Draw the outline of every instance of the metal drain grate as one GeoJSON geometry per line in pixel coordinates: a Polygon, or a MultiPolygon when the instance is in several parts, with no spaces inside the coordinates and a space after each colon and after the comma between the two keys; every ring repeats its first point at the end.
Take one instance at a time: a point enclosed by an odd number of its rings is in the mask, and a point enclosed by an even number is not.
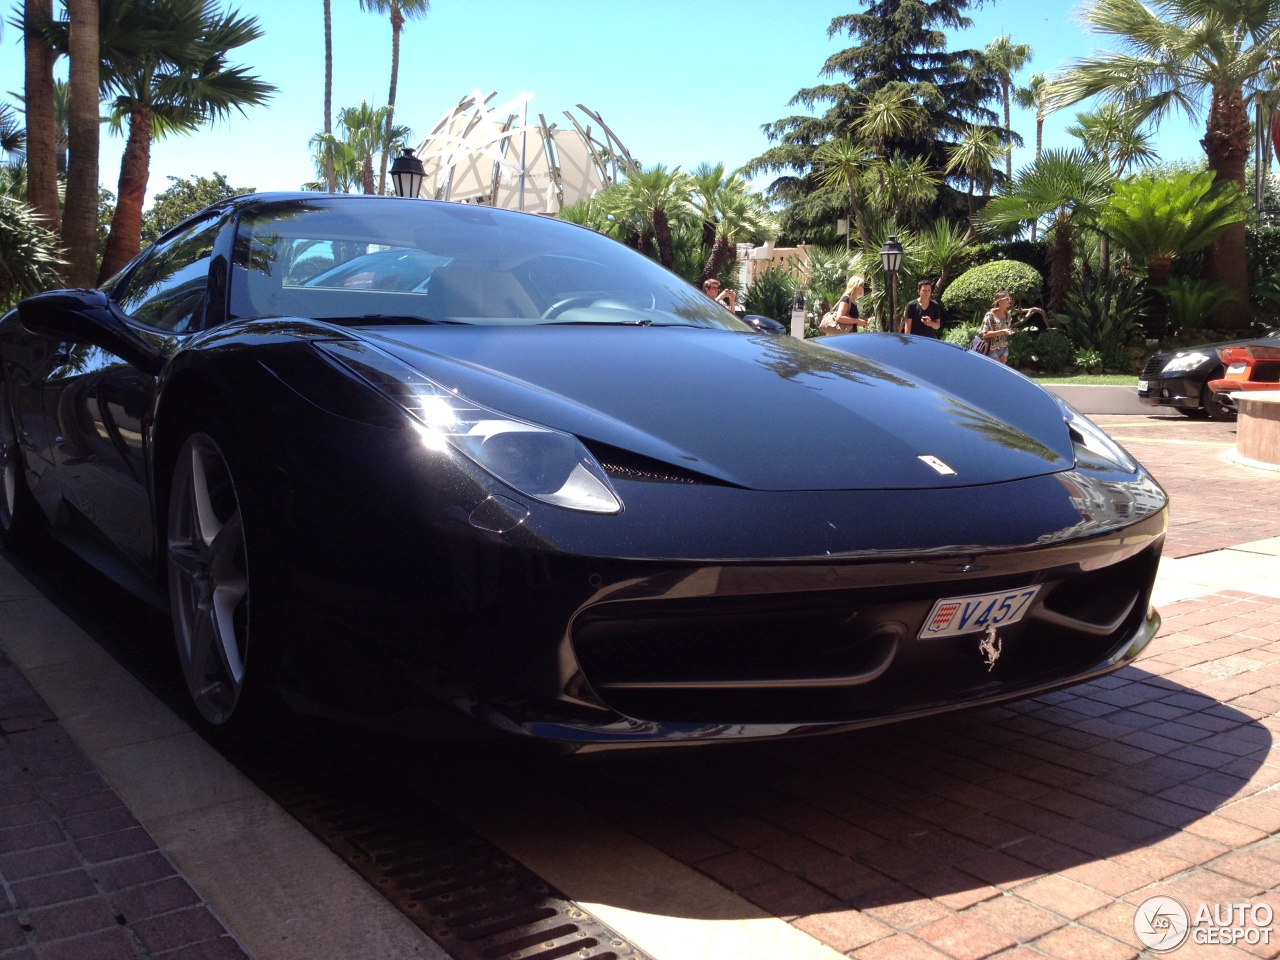
{"type": "Polygon", "coordinates": [[[374,770],[336,772],[291,759],[285,769],[275,756],[261,760],[236,759],[244,772],[457,960],[554,960],[565,956],[590,960],[646,960],[650,958],[523,866],[438,808],[412,796],[374,770]]]}

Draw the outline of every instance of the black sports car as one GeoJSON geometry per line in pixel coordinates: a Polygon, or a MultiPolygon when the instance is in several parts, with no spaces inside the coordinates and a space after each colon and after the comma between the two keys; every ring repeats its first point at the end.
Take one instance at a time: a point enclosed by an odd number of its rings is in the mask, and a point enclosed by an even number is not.
{"type": "Polygon", "coordinates": [[[268,722],[273,703],[398,729],[452,734],[465,715],[495,729],[584,746],[776,736],[845,728],[1044,691],[1114,670],[1138,655],[1160,622],[1148,603],[1166,528],[1166,496],[1150,476],[1095,425],[1011,369],[941,342],[886,333],[809,342],[759,332],[648,259],[591,231],[547,218],[444,202],[310,194],[246,196],[218,204],[170,231],[100,290],[64,290],[29,298],[0,322],[3,541],[13,547],[42,525],[122,583],[170,610],[189,691],[208,732],[233,738],[268,722]]]}
{"type": "Polygon", "coordinates": [[[1218,349],[1230,346],[1275,345],[1280,336],[1280,328],[1262,336],[1186,347],[1153,354],[1147,361],[1139,378],[1138,399],[1146,405],[1171,407],[1188,416],[1207,415],[1213,420],[1233,421],[1237,418],[1234,405],[1217,402],[1207,385],[1209,381],[1222,378],[1225,372],[1218,349]]]}

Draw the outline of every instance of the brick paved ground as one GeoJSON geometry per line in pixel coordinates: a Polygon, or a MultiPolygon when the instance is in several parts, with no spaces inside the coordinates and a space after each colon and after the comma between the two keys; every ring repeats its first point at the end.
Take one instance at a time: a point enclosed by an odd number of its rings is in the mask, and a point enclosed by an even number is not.
{"type": "Polygon", "coordinates": [[[243,960],[247,955],[89,763],[56,718],[17,670],[0,656],[0,886],[0,957],[4,960],[243,960]]]}
{"type": "MultiPolygon", "coordinates": [[[[1280,909],[1280,749],[1280,587],[1270,596],[1225,590],[1165,607],[1163,630],[1141,660],[1108,678],[1028,701],[832,738],[746,750],[702,751],[556,770],[556,785],[673,856],[851,957],[880,960],[1052,957],[1103,960],[1138,956],[1134,908],[1153,894],[1173,895],[1188,906],[1264,901],[1280,909]]],[[[1280,475],[1224,461],[1235,434],[1233,425],[1126,417],[1098,419],[1150,468],[1173,496],[1169,556],[1184,556],[1280,534],[1280,475]]],[[[1229,958],[1280,955],[1280,923],[1275,923],[1269,946],[1184,945],[1175,956],[1229,958]]]]}
{"type": "Polygon", "coordinates": [[[1222,460],[1235,444],[1235,425],[1187,419],[1128,417],[1097,417],[1093,418],[1147,466],[1171,495],[1170,524],[1164,555],[1177,558],[1280,535],[1280,472],[1245,467],[1222,460]]]}

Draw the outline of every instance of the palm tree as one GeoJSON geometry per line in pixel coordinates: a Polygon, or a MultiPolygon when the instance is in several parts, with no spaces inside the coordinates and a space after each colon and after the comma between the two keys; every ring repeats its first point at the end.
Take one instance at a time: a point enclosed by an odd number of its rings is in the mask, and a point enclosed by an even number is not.
{"type": "Polygon", "coordinates": [[[58,236],[43,226],[30,205],[12,197],[0,195],[0,313],[6,310],[22,297],[62,285],[60,270],[65,265],[58,255],[58,236]]]}
{"type": "Polygon", "coordinates": [[[380,155],[384,159],[400,143],[412,133],[408,127],[395,124],[388,129],[385,124],[390,107],[371,108],[363,99],[358,106],[339,110],[340,138],[332,133],[319,133],[312,138],[312,143],[319,146],[324,153],[333,153],[335,169],[340,162],[347,166],[353,159],[360,171],[359,180],[365,194],[374,194],[376,190],[374,174],[374,157],[380,155]]]}
{"type": "MultiPolygon", "coordinates": [[[[1009,35],[1002,35],[993,40],[987,47],[984,53],[984,58],[989,69],[994,72],[999,82],[1003,106],[1005,130],[1011,130],[1011,107],[1015,76],[1032,58],[1032,50],[1028,44],[1013,44],[1009,35]]],[[[1011,147],[1005,149],[1006,179],[1013,179],[1011,147]]]]}
{"type": "Polygon", "coordinates": [[[1159,286],[1168,282],[1174,257],[1202,249],[1233,224],[1247,222],[1250,213],[1241,193],[1231,182],[1217,181],[1207,170],[1156,177],[1134,177],[1116,184],[1114,195],[1100,211],[1099,226],[1130,253],[1147,261],[1147,274],[1150,285],[1159,286]]]}
{"type": "Polygon", "coordinates": [[[1051,313],[1059,311],[1072,284],[1072,268],[1075,252],[1075,231],[1092,223],[1100,207],[1109,198],[1114,177],[1108,166],[1081,151],[1051,151],[1046,152],[1031,165],[1018,173],[1006,194],[993,198],[977,216],[979,223],[995,228],[1019,227],[1026,222],[1048,217],[1052,222],[1053,240],[1050,253],[1050,288],[1049,309],[1051,313]]]}
{"type": "MultiPolygon", "coordinates": [[[[1036,121],[1036,142],[1035,159],[1039,160],[1042,154],[1044,121],[1050,111],[1046,96],[1048,82],[1044,73],[1037,73],[1030,76],[1027,87],[1014,90],[1014,100],[1023,109],[1034,109],[1036,121]]],[[[1031,241],[1036,241],[1038,224],[1033,221],[1031,229],[1031,241]]]]}
{"type": "MultiPolygon", "coordinates": [[[[325,51],[324,121],[323,133],[329,138],[332,134],[332,102],[333,56],[331,0],[323,0],[323,8],[325,51]]],[[[331,193],[336,192],[336,178],[333,153],[326,148],[324,156],[324,174],[327,191],[331,193]]]]}
{"type": "Polygon", "coordinates": [[[1110,165],[1117,178],[1122,177],[1131,164],[1151,165],[1159,158],[1151,144],[1151,137],[1137,129],[1132,118],[1113,103],[1106,103],[1094,112],[1076,114],[1077,123],[1065,131],[1080,140],[1087,151],[1110,165]]]}
{"type": "Polygon", "coordinates": [[[128,135],[121,166],[117,203],[100,270],[100,281],[112,276],[140,250],[141,215],[149,173],[150,146],[153,138],[179,133],[190,133],[209,122],[267,101],[275,88],[227,61],[228,52],[262,36],[256,18],[218,11],[213,0],[167,0],[162,4],[145,0],[100,0],[100,33],[103,87],[113,94],[111,118],[113,129],[120,130],[127,119],[128,135]]]}
{"type": "Polygon", "coordinates": [[[639,224],[640,250],[648,255],[650,238],[657,243],[659,261],[670,270],[675,263],[671,224],[672,219],[683,219],[691,214],[687,177],[676,168],[669,169],[660,164],[648,169],[641,169],[630,172],[620,186],[617,198],[623,216],[639,224]]]}
{"type": "MultiPolygon", "coordinates": [[[[1094,0],[1084,9],[1083,20],[1093,31],[1113,37],[1123,49],[1077,60],[1052,83],[1051,101],[1065,106],[1098,94],[1117,104],[1138,122],[1149,119],[1158,122],[1172,110],[1180,110],[1194,118],[1208,101],[1204,146],[1209,168],[1219,179],[1233,181],[1244,192],[1246,163],[1251,152],[1248,107],[1280,49],[1280,23],[1273,0],[1100,0],[1094,0]]],[[[1211,278],[1222,282],[1242,302],[1248,293],[1245,223],[1230,226],[1209,249],[1208,265],[1211,278]]],[[[1220,325],[1232,325],[1241,311],[1225,304],[1216,314],[1220,325]]]]}
{"type": "MultiPolygon", "coordinates": [[[[393,142],[392,129],[393,117],[397,92],[400,34],[407,19],[425,19],[430,11],[430,0],[359,0],[360,9],[378,14],[389,14],[392,30],[392,59],[388,105],[384,127],[384,142],[393,142]]],[[[387,170],[387,156],[385,151],[382,157],[377,189],[379,195],[384,194],[387,170]]]]}
{"type": "Polygon", "coordinates": [[[687,176],[691,194],[690,201],[702,224],[702,246],[709,248],[714,247],[717,234],[716,225],[720,215],[717,206],[721,193],[727,189],[733,189],[734,178],[727,177],[724,163],[710,164],[703,161],[687,176]]]}
{"type": "Polygon", "coordinates": [[[866,180],[876,159],[874,152],[866,143],[846,136],[830,140],[820,146],[814,153],[814,161],[818,168],[817,179],[825,187],[842,187],[848,191],[850,213],[853,227],[857,229],[863,247],[870,247],[871,241],[861,200],[864,193],[866,180]]]}
{"type": "Polygon", "coordinates": [[[891,82],[867,98],[862,113],[852,126],[857,133],[875,145],[877,154],[886,161],[889,157],[891,141],[907,137],[921,130],[928,123],[928,114],[909,84],[891,82]]]}
{"type": "Polygon", "coordinates": [[[74,161],[67,166],[66,200],[62,228],[62,238],[67,250],[69,265],[67,280],[71,286],[92,287],[98,274],[99,188],[98,173],[100,146],[99,84],[100,80],[99,3],[95,0],[68,0],[66,7],[69,17],[68,46],[70,58],[70,81],[67,85],[66,110],[67,143],[74,161]]]}
{"type": "Polygon", "coordinates": [[[56,169],[55,122],[55,103],[53,69],[56,52],[46,36],[46,30],[53,21],[52,0],[24,0],[22,26],[24,36],[26,140],[28,176],[28,201],[45,226],[56,231],[60,226],[60,206],[56,169]]]}
{"type": "Polygon", "coordinates": [[[0,151],[7,153],[17,153],[24,150],[26,142],[25,129],[19,122],[15,111],[6,104],[0,104],[0,151]]]}
{"type": "Polygon", "coordinates": [[[981,188],[984,198],[989,196],[996,177],[996,164],[1001,154],[1005,152],[1000,145],[994,129],[971,124],[960,141],[949,148],[949,157],[943,171],[949,175],[958,176],[968,182],[967,197],[971,237],[973,228],[972,223],[975,213],[973,198],[975,187],[981,188]]]}
{"type": "Polygon", "coordinates": [[[363,190],[364,168],[362,159],[351,145],[329,134],[320,133],[313,137],[311,143],[317,148],[313,158],[316,168],[317,180],[302,184],[302,190],[336,193],[349,193],[363,190]]]}
{"type": "Polygon", "coordinates": [[[1046,96],[1048,83],[1044,72],[1030,75],[1027,87],[1014,90],[1014,100],[1021,108],[1034,110],[1036,121],[1036,147],[1035,158],[1039,159],[1042,152],[1044,122],[1050,110],[1046,96]]]}
{"type": "Polygon", "coordinates": [[[762,197],[750,191],[742,178],[735,178],[729,182],[735,185],[722,191],[717,200],[717,231],[712,250],[698,277],[699,287],[707,279],[719,276],[722,270],[736,258],[736,243],[752,240],[771,239],[777,235],[776,222],[762,197]]]}
{"type": "Polygon", "coordinates": [[[873,205],[882,216],[897,223],[905,223],[928,207],[935,200],[941,179],[937,173],[929,167],[929,160],[925,157],[905,158],[896,150],[887,161],[877,160],[873,168],[879,190],[872,198],[873,205]]]}

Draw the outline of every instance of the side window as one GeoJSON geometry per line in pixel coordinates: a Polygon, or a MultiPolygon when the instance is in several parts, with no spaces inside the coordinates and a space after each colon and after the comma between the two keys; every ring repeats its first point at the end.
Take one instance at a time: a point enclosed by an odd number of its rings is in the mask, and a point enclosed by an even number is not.
{"type": "Polygon", "coordinates": [[[138,322],[154,329],[178,333],[192,331],[199,322],[207,285],[209,266],[221,219],[214,218],[194,223],[181,233],[168,239],[154,250],[130,275],[121,294],[116,298],[124,310],[138,322]]]}

